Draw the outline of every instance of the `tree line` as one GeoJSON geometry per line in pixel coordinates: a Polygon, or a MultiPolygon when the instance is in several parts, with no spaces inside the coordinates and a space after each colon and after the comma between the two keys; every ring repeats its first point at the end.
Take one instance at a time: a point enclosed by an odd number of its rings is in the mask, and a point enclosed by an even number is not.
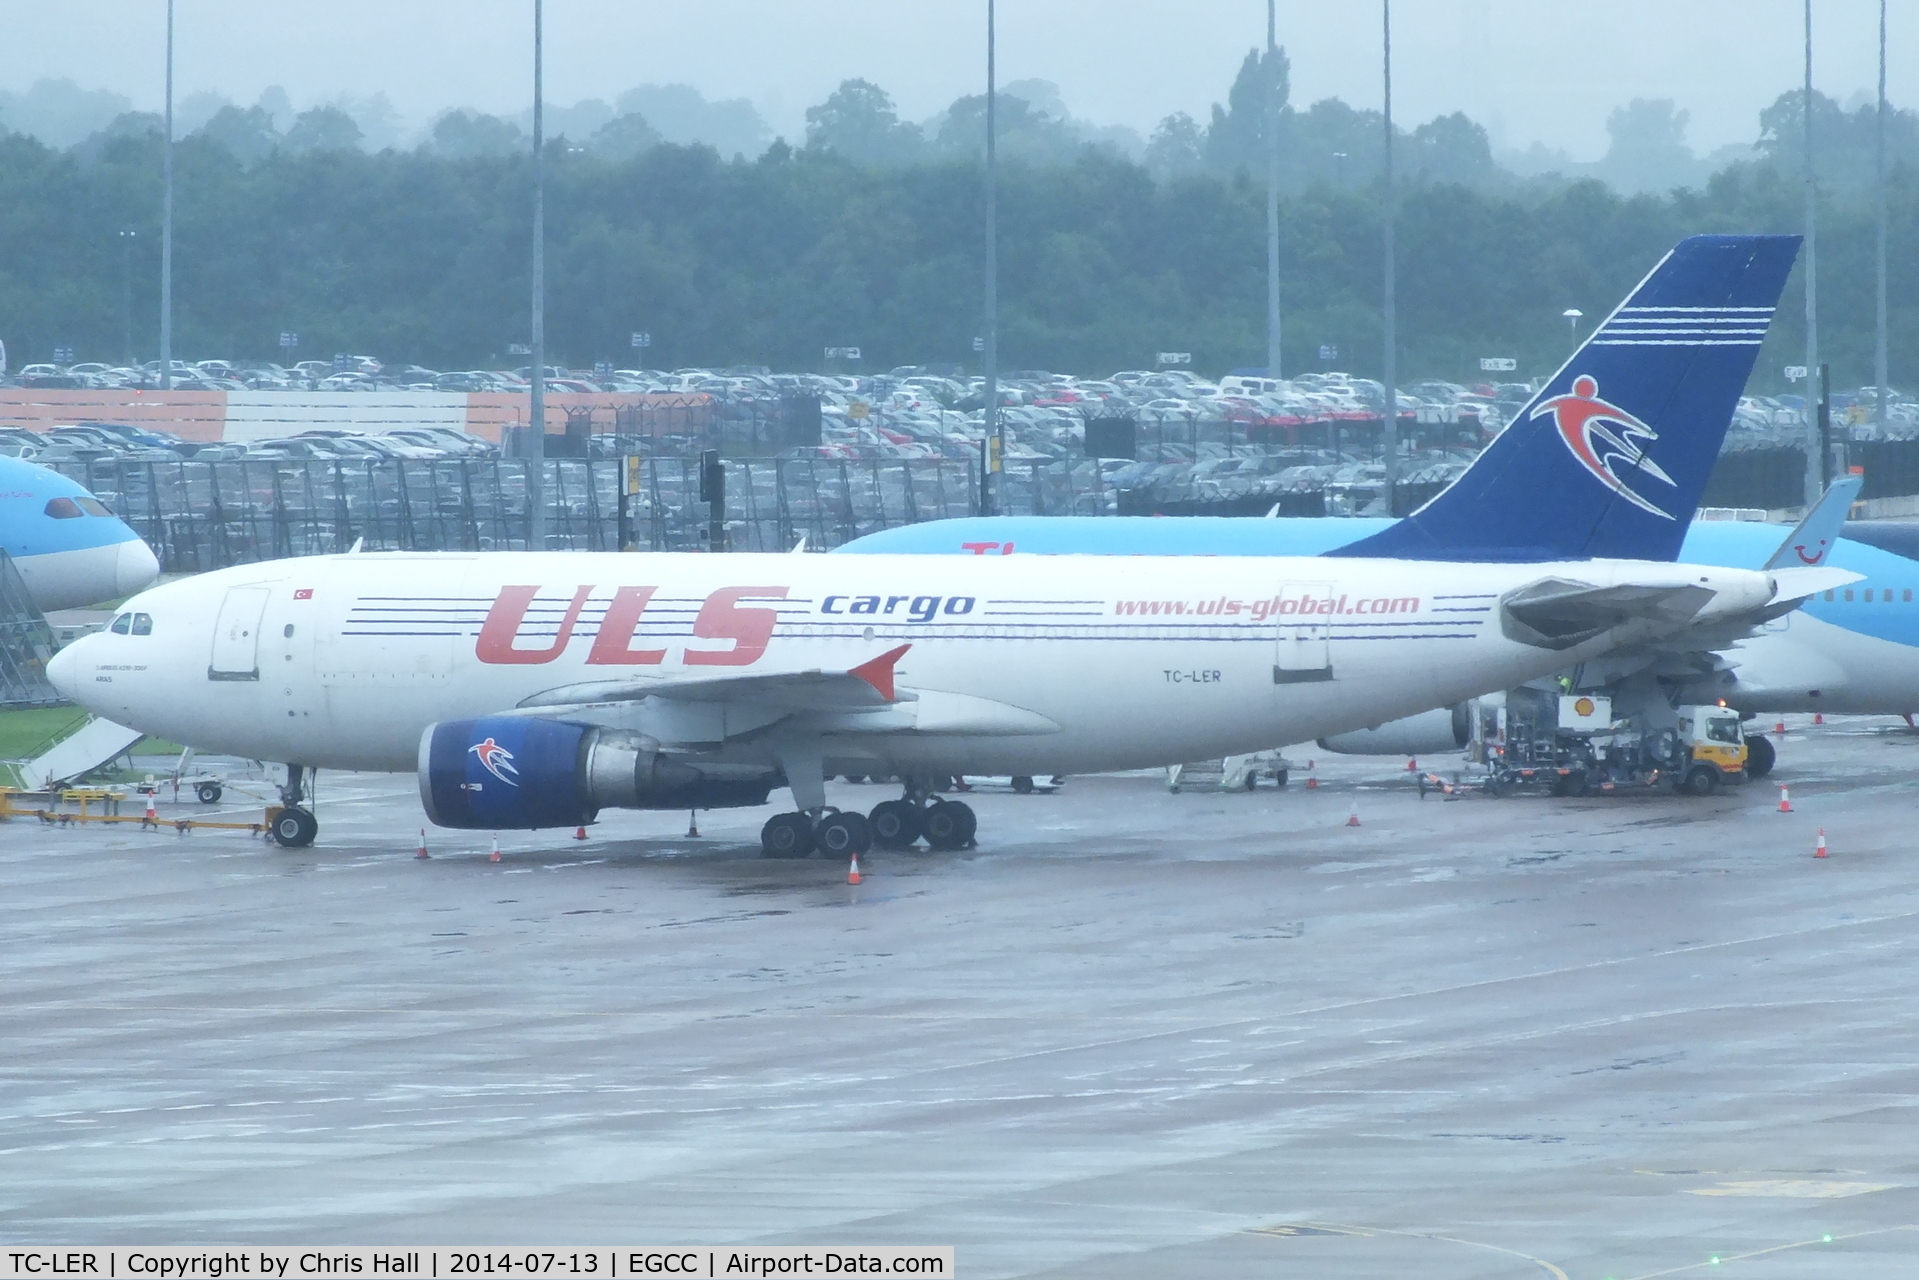
{"type": "MultiPolygon", "coordinates": [[[[820,368],[823,346],[860,345],[867,369],[936,362],[973,367],[981,314],[983,187],[974,120],[984,100],[956,102],[938,138],[901,123],[874,87],[852,81],[810,114],[806,145],[775,142],[753,159],[657,141],[636,118],[618,146],[555,142],[547,151],[548,343],[556,361],[820,368]],[[628,335],[644,330],[654,345],[634,353],[628,335]]],[[[315,114],[297,145],[243,146],[206,129],[176,144],[175,355],[280,360],[279,334],[298,332],[301,358],[351,351],[442,369],[509,363],[508,346],[527,340],[531,161],[526,149],[446,146],[369,153],[349,143],[350,122],[315,114]]],[[[1151,364],[1157,351],[1192,351],[1197,368],[1215,372],[1264,362],[1264,187],[1257,59],[1249,59],[1233,98],[1170,159],[1166,125],[1138,161],[1085,138],[1026,144],[1054,118],[1009,99],[1000,202],[1001,366],[1098,374],[1151,364]]],[[[1758,155],[1669,194],[1624,195],[1597,179],[1520,179],[1478,166],[1485,135],[1463,117],[1411,132],[1398,204],[1398,311],[1402,377],[1475,378],[1480,356],[1513,356],[1522,376],[1550,371],[1567,350],[1566,308],[1600,318],[1677,238],[1696,231],[1799,231],[1802,217],[1793,95],[1765,121],[1758,155]]],[[[156,356],[161,145],[157,131],[129,125],[59,151],[21,134],[0,134],[0,331],[16,366],[71,346],[80,360],[156,356]]],[[[1280,214],[1286,372],[1335,367],[1376,377],[1381,360],[1382,186],[1354,142],[1346,173],[1291,170],[1280,214]]],[[[1838,385],[1871,381],[1874,218],[1863,115],[1816,101],[1815,141],[1836,159],[1820,220],[1821,335],[1838,385]]],[[[1919,322],[1913,279],[1919,210],[1909,113],[1897,115],[1891,200],[1892,384],[1907,378],[1919,322]]],[[[1755,385],[1778,388],[1803,347],[1797,272],[1755,385]]],[[[1281,120],[1297,150],[1309,117],[1340,114],[1323,103],[1281,120]]]]}

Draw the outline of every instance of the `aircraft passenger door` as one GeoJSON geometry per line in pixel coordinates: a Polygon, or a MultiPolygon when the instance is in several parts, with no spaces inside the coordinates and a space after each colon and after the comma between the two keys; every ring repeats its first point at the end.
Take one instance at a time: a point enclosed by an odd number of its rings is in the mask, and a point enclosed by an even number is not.
{"type": "Polygon", "coordinates": [[[1273,677],[1275,685],[1327,681],[1333,678],[1330,656],[1330,631],[1333,602],[1330,585],[1325,583],[1290,583],[1281,585],[1278,592],[1276,650],[1273,677]]]}
{"type": "Polygon", "coordinates": [[[217,616],[208,673],[208,679],[219,681],[259,680],[259,630],[270,592],[267,587],[241,587],[228,589],[217,616]]]}

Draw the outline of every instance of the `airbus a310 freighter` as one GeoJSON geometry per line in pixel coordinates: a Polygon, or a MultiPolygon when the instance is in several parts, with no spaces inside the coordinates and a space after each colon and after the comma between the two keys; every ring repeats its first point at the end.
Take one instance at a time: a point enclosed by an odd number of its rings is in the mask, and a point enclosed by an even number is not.
{"type": "MultiPolygon", "coordinates": [[[[1483,553],[1504,535],[1498,521],[1474,523],[1472,559],[1230,559],[525,553],[344,555],[247,565],[164,586],[133,599],[112,627],[57,654],[48,674],[63,691],[104,717],[200,748],[289,763],[289,783],[272,832],[286,846],[312,842],[318,823],[302,803],[310,769],[417,770],[426,813],[441,826],[496,830],[571,827],[606,809],[759,806],[774,787],[790,788],[796,808],[765,823],[762,849],[771,856],[860,853],[872,842],[962,847],[975,833],[970,808],[930,794],[933,781],[959,773],[1082,773],[1237,753],[1357,728],[1528,680],[1624,644],[1762,620],[1849,576],[1827,568],[1763,572],[1611,558],[1594,550],[1639,536],[1646,516],[1606,484],[1550,476],[1562,449],[1507,470],[1498,499],[1523,528],[1529,563],[1491,563],[1483,553]],[[826,807],[823,778],[837,772],[899,775],[906,793],[865,816],[826,807]],[[1544,544],[1564,549],[1556,564],[1531,554],[1544,544]]],[[[1792,253],[1763,238],[1723,237],[1643,286],[1686,298],[1775,301],[1792,253]]],[[[1689,516],[1726,423],[1696,425],[1659,422],[1660,468],[1689,516]]],[[[1690,409],[1702,384],[1743,383],[1752,355],[1711,347],[1662,371],[1663,402],[1690,409]]],[[[1529,430],[1515,428],[1475,465],[1525,447],[1529,430]]]]}

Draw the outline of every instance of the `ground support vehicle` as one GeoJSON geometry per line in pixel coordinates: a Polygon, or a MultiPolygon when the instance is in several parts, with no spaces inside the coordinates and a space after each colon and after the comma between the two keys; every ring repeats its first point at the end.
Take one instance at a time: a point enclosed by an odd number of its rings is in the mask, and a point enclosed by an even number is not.
{"type": "Polygon", "coordinates": [[[1231,756],[1216,760],[1191,762],[1167,766],[1167,785],[1170,792],[1177,794],[1183,790],[1251,791],[1257,789],[1261,777],[1269,778],[1277,788],[1288,785],[1291,763],[1278,749],[1231,756]]]}
{"type": "Polygon", "coordinates": [[[1683,794],[1703,796],[1747,780],[1749,763],[1762,753],[1767,771],[1772,750],[1761,738],[1758,752],[1749,746],[1737,711],[1712,704],[1669,707],[1657,700],[1635,699],[1632,708],[1615,715],[1614,698],[1598,693],[1557,693],[1526,687],[1509,691],[1502,702],[1482,699],[1469,756],[1484,769],[1482,788],[1496,796],[1529,787],[1543,788],[1560,797],[1666,785],[1683,794]]]}

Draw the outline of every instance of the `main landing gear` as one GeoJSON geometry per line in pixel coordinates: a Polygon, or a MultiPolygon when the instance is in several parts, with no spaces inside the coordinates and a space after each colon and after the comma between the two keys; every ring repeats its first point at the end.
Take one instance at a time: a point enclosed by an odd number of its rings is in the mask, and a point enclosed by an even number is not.
{"type": "Polygon", "coordinates": [[[875,841],[867,819],[855,811],[824,810],[817,818],[804,812],[777,814],[764,825],[761,835],[763,856],[770,858],[803,858],[816,851],[823,858],[839,860],[855,857],[868,851],[875,841]]]}
{"type": "Polygon", "coordinates": [[[932,850],[955,851],[972,846],[977,829],[977,819],[971,807],[960,801],[948,800],[930,794],[909,779],[904,798],[877,804],[867,819],[873,831],[874,843],[883,848],[904,849],[923,838],[932,850]]]}
{"type": "Polygon", "coordinates": [[[287,783],[280,788],[281,807],[270,825],[269,836],[283,848],[303,848],[311,845],[317,836],[318,824],[314,814],[304,807],[309,791],[309,772],[303,765],[289,764],[287,768],[287,783]]]}
{"type": "MultiPolygon", "coordinates": [[[[922,839],[934,850],[955,851],[973,846],[978,819],[968,804],[939,797],[909,778],[905,797],[879,803],[865,818],[856,812],[832,809],[824,805],[823,786],[817,795],[796,798],[818,800],[817,808],[775,815],[762,827],[762,855],[769,858],[802,858],[816,852],[822,857],[837,860],[858,856],[871,848],[906,849],[922,839]]],[[[807,776],[795,768],[788,776],[807,776]]]]}

